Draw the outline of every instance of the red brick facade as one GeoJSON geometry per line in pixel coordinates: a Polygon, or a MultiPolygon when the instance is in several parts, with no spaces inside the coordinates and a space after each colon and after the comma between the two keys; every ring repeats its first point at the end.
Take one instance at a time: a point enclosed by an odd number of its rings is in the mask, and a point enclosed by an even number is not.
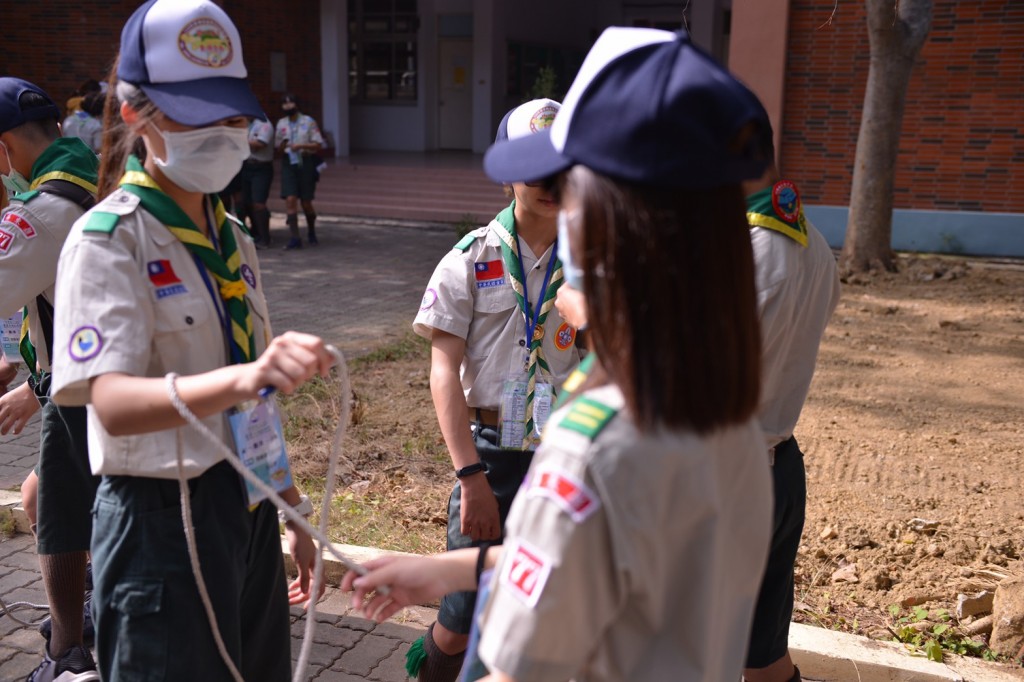
{"type": "MultiPolygon", "coordinates": [[[[69,0],[48,0],[44,2],[9,2],[4,5],[2,21],[7,28],[2,73],[24,78],[43,87],[62,107],[80,83],[89,78],[103,80],[119,48],[121,29],[128,17],[141,3],[137,0],[111,0],[107,2],[73,2],[69,0]]],[[[319,119],[321,115],[319,0],[291,0],[284,2],[269,0],[219,0],[241,32],[250,82],[272,120],[280,116],[278,106],[280,93],[271,93],[270,52],[286,53],[287,87],[298,95],[304,111],[319,119]]]]}
{"type": "MultiPolygon", "coordinates": [[[[936,0],[932,27],[911,79],[896,170],[895,208],[1024,213],[1024,4],[1018,0],[936,0]]],[[[830,25],[825,25],[836,5],[833,1],[792,0],[783,112],[781,161],[783,173],[800,182],[804,200],[809,204],[847,205],[869,59],[864,0],[841,0],[830,25]]]]}

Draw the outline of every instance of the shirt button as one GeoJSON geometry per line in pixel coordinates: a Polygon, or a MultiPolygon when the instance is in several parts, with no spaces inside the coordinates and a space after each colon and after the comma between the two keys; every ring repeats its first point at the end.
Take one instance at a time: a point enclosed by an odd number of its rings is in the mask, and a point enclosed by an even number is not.
{"type": "Polygon", "coordinates": [[[520,339],[519,341],[519,345],[521,346],[525,346],[525,339],[520,339]]]}
{"type": "Polygon", "coordinates": [[[194,321],[193,317],[189,316],[186,316],[185,321],[188,325],[193,325],[194,321]]]}

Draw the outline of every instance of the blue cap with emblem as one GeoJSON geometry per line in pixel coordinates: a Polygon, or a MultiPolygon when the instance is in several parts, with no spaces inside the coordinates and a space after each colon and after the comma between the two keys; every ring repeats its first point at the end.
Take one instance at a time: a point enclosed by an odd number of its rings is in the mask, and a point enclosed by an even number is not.
{"type": "Polygon", "coordinates": [[[150,0],[135,11],[122,30],[118,78],[141,88],[161,112],[176,122],[192,126],[205,126],[227,118],[245,116],[263,119],[264,114],[246,79],[247,71],[243,61],[241,40],[238,30],[225,12],[210,0],[150,0]]]}
{"type": "Polygon", "coordinates": [[[532,100],[513,108],[506,113],[498,127],[495,140],[496,143],[520,138],[538,132],[551,126],[561,106],[559,102],[545,98],[532,100]]]}
{"type": "Polygon", "coordinates": [[[50,97],[40,88],[32,83],[19,78],[11,77],[0,77],[0,133],[6,132],[27,122],[50,118],[60,120],[60,110],[50,97]],[[20,99],[24,94],[29,92],[39,95],[47,101],[47,105],[33,107],[23,111],[21,107],[20,99]]]}
{"type": "Polygon", "coordinates": [[[536,181],[580,163],[597,172],[622,181],[665,187],[709,188],[760,177],[767,165],[764,137],[771,135],[767,114],[754,94],[684,35],[653,29],[612,27],[604,31],[586,57],[550,129],[490,147],[484,159],[484,169],[492,179],[504,183],[536,181]]]}

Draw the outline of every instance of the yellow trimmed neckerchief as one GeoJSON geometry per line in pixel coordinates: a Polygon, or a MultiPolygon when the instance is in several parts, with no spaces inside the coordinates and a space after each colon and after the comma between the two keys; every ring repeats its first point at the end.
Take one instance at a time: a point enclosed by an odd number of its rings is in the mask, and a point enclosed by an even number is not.
{"type": "MultiPolygon", "coordinates": [[[[527,376],[526,417],[526,438],[523,449],[529,449],[537,444],[533,414],[533,406],[538,368],[551,375],[551,371],[542,349],[542,342],[544,335],[544,325],[548,314],[553,307],[556,294],[563,280],[563,268],[552,247],[551,258],[555,260],[549,283],[543,297],[536,327],[529,343],[529,353],[526,369],[527,376]]],[[[524,285],[525,276],[520,266],[519,252],[514,215],[515,200],[511,204],[496,216],[495,221],[498,226],[495,230],[500,239],[504,264],[509,274],[509,279],[520,309],[526,320],[535,312],[529,308],[535,303],[527,301],[524,295],[524,285]]]]}
{"type": "Polygon", "coordinates": [[[28,307],[23,308],[23,318],[20,332],[19,345],[19,351],[30,373],[33,377],[37,377],[37,355],[34,346],[29,337],[29,320],[28,307]]]}
{"type": "Polygon", "coordinates": [[[771,186],[746,197],[748,224],[753,227],[761,227],[778,232],[796,241],[804,247],[808,245],[808,233],[805,217],[797,188],[792,181],[782,180],[771,186]]]}
{"type": "Polygon", "coordinates": [[[247,287],[241,276],[241,258],[232,226],[221,201],[216,195],[208,195],[214,207],[214,216],[222,252],[217,251],[208,237],[200,231],[179,206],[166,194],[145,170],[137,158],[133,156],[128,159],[126,171],[119,184],[121,188],[139,197],[142,206],[169,229],[189,251],[203,263],[213,277],[229,318],[231,328],[230,341],[238,356],[240,362],[251,362],[256,356],[251,315],[245,297],[247,287]]]}

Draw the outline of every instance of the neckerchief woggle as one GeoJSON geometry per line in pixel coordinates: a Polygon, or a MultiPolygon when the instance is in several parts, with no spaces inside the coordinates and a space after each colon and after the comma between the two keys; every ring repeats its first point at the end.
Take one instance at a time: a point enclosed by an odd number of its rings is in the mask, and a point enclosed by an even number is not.
{"type": "Polygon", "coordinates": [[[794,183],[786,180],[782,180],[771,186],[746,197],[747,209],[747,220],[749,225],[768,229],[781,233],[806,247],[808,243],[808,230],[798,191],[794,183]]]}
{"type": "Polygon", "coordinates": [[[555,297],[563,278],[562,266],[556,255],[556,243],[552,244],[549,265],[536,306],[531,309],[514,216],[515,200],[509,206],[498,214],[495,219],[497,226],[494,230],[500,238],[504,265],[509,273],[510,281],[525,322],[528,347],[528,355],[526,364],[527,382],[525,447],[535,445],[537,441],[532,407],[535,395],[537,367],[550,375],[551,371],[542,350],[543,328],[547,316],[554,304],[555,297]]]}
{"type": "Polygon", "coordinates": [[[124,190],[139,197],[142,206],[174,234],[190,252],[212,275],[217,285],[217,290],[230,322],[229,342],[231,361],[237,364],[252,361],[256,356],[251,315],[245,299],[247,288],[241,276],[241,259],[233,228],[220,199],[215,195],[207,195],[213,206],[217,233],[222,250],[218,251],[208,237],[201,232],[179,206],[159,186],[148,174],[135,156],[131,156],[119,184],[124,190]]]}

